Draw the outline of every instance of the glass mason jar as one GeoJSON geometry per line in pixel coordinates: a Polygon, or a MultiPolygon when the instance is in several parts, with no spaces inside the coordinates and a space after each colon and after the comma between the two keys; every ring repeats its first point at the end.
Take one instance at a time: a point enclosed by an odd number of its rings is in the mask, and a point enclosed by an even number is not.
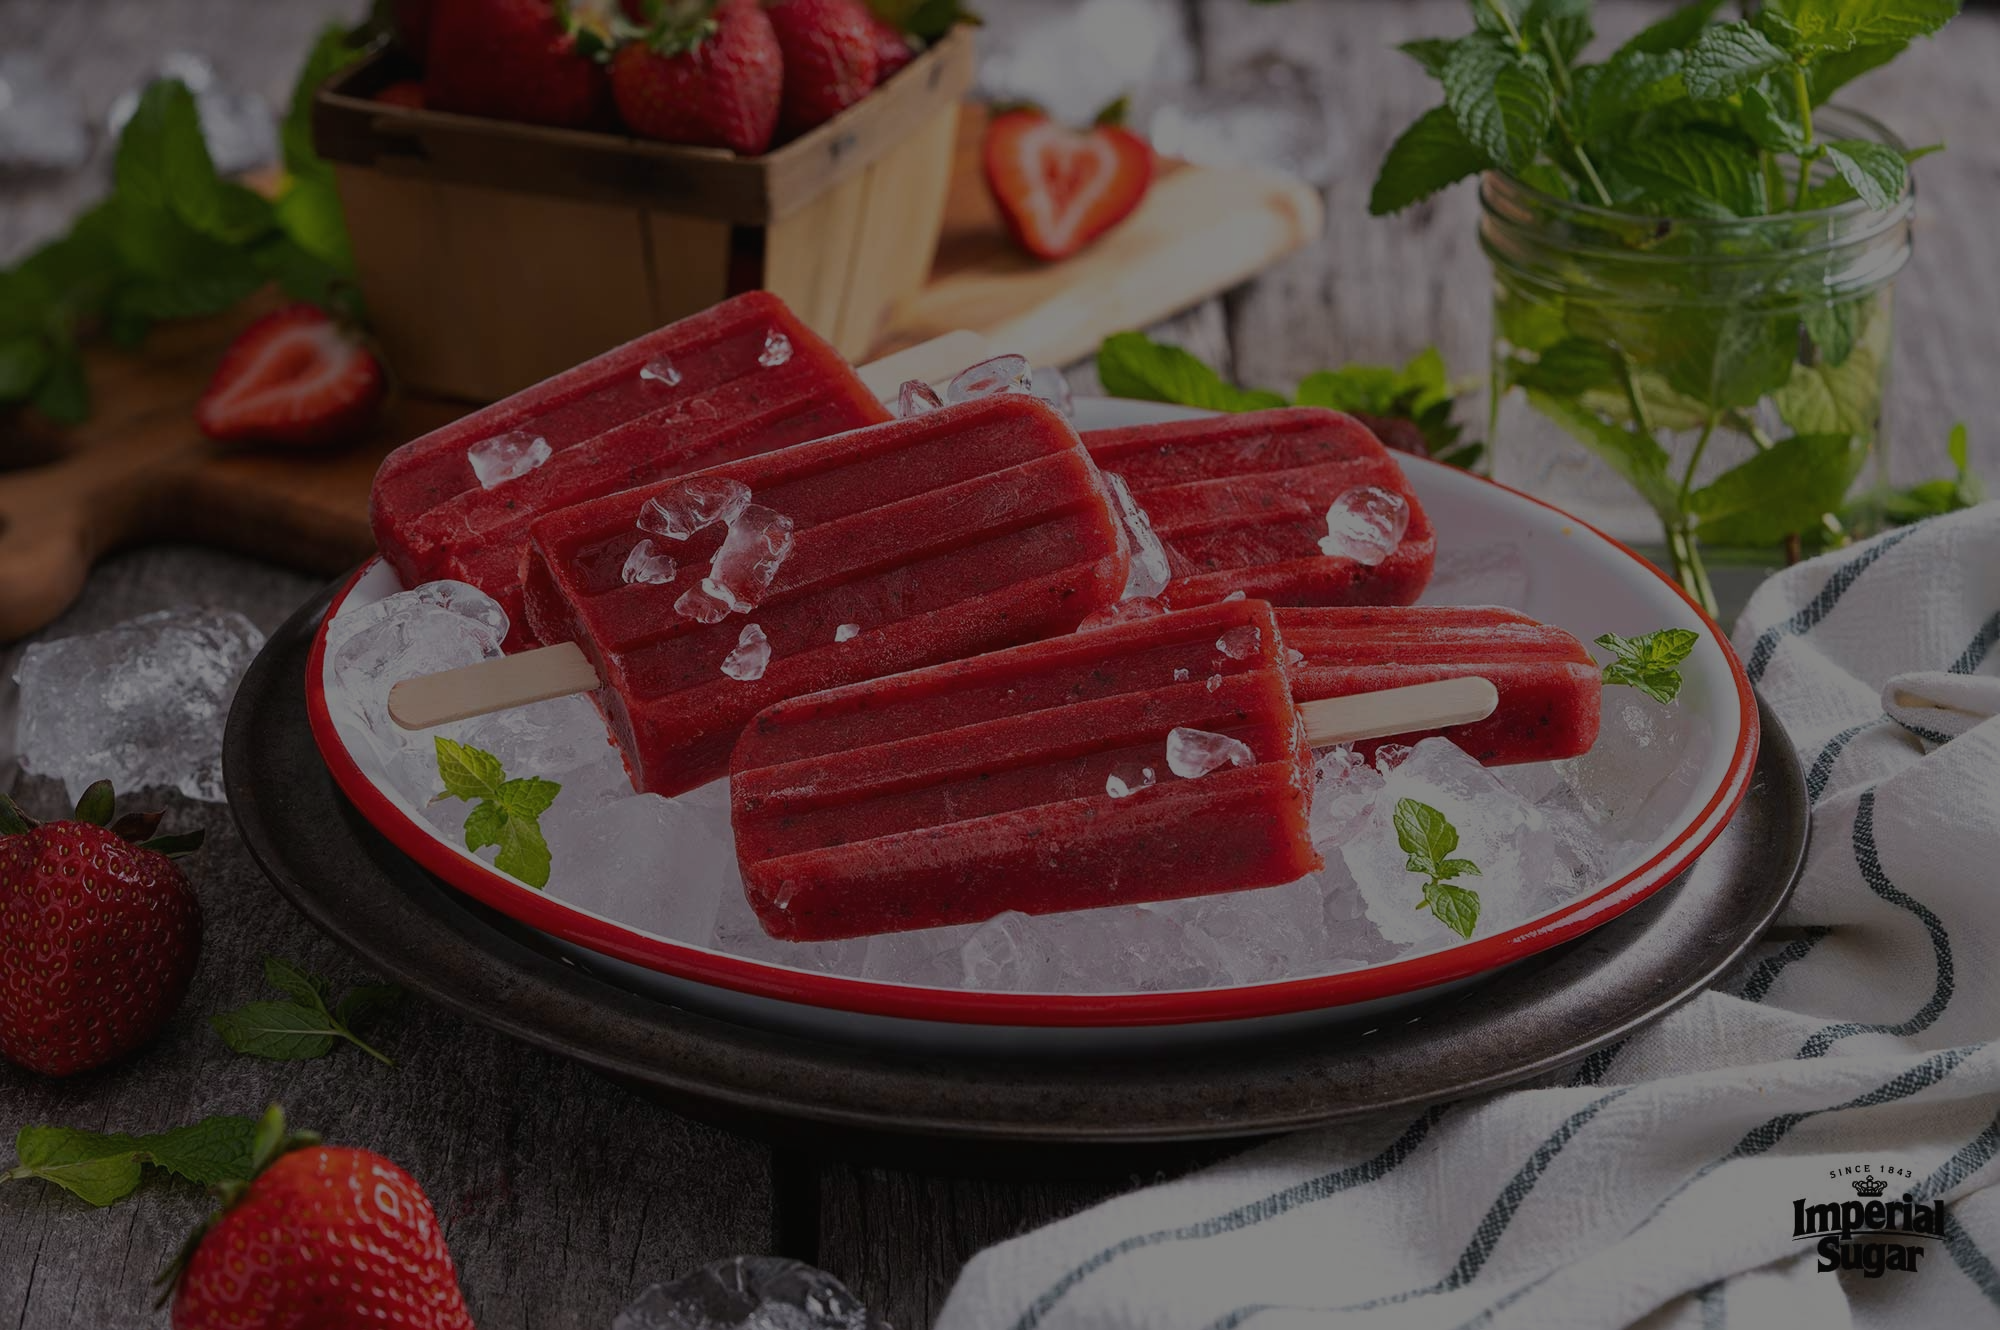
{"type": "MultiPolygon", "coordinates": [[[[1665,547],[1665,562],[1712,614],[1717,606],[1707,562],[1769,564],[1840,535],[1831,512],[1864,470],[1887,480],[1881,421],[1891,339],[1891,283],[1910,255],[1914,187],[1884,210],[1854,200],[1829,208],[1744,219],[1669,218],[1628,213],[1561,199],[1507,176],[1489,172],[1482,180],[1481,243],[1493,266],[1495,281],[1490,429],[1496,475],[1630,541],[1665,547]]],[[[1830,106],[1818,112],[1822,138],[1867,138],[1902,151],[1902,145],[1879,121],[1830,106]]],[[[1814,181],[1831,175],[1821,158],[1814,181]]]]}

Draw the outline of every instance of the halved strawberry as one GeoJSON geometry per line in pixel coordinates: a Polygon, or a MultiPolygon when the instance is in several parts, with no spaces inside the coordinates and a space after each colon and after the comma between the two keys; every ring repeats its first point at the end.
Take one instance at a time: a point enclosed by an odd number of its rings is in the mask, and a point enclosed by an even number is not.
{"type": "Polygon", "coordinates": [[[196,423],[210,439],[300,445],[341,443],[358,435],[374,421],[387,385],[381,363],[356,335],[310,304],[296,304],[266,315],[249,326],[231,343],[196,409],[196,423]]]}
{"type": "Polygon", "coordinates": [[[1045,259],[1060,259],[1075,253],[1137,209],[1150,186],[1155,166],[1151,146],[1121,125],[1125,104],[1121,98],[1101,113],[1092,128],[1082,132],[1054,122],[1040,108],[1013,109],[994,116],[987,128],[983,153],[984,173],[991,193],[1015,239],[1032,254],[1045,259]]]}

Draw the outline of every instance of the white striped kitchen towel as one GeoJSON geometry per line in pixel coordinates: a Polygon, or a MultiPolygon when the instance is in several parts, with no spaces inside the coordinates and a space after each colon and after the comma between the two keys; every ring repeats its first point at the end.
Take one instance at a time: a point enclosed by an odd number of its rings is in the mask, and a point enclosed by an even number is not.
{"type": "Polygon", "coordinates": [[[1732,977],[1654,1026],[1533,1087],[1289,1138],[1176,1182],[1132,1193],[980,1253],[966,1268],[939,1320],[941,1330],[1495,1327],[1879,1327],[2000,1325],[2000,787],[2000,506],[1993,502],[1810,561],[1775,576],[1755,594],[1736,632],[1736,648],[1801,753],[1815,807],[1807,873],[1778,926],[1732,977]],[[1888,1182],[1876,1220],[1937,1236],[1850,1238],[1854,1260],[1874,1245],[1882,1270],[1821,1271],[1817,1239],[1795,1239],[1794,1201],[1854,1203],[1857,1227],[1876,1182],[1888,1182]]]}

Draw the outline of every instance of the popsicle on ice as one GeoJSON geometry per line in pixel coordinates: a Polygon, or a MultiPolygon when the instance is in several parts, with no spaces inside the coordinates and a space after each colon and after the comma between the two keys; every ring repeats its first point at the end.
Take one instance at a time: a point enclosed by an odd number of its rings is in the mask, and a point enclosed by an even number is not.
{"type": "Polygon", "coordinates": [[[1118,599],[1130,569],[1125,534],[1112,515],[1104,483],[1065,420],[1034,397],[989,397],[727,464],[549,514],[532,523],[526,565],[526,607],[532,629],[546,643],[577,643],[602,684],[595,695],[641,789],[671,795],[722,776],[741,727],[767,705],[797,695],[1067,633],[1095,609],[1118,599]]]}
{"type": "Polygon", "coordinates": [[[1491,607],[1422,607],[1288,608],[1276,611],[1285,646],[1298,654],[1289,672],[1295,697],[1301,703],[1450,678],[1479,675],[1495,684],[1499,703],[1491,716],[1476,722],[1354,744],[1368,758],[1381,743],[1413,744],[1439,733],[1482,763],[1496,765],[1574,757],[1588,751],[1596,739],[1600,716],[1601,672],[1580,640],[1510,609],[1491,607]]]}
{"type": "MultiPolygon", "coordinates": [[[[1431,575],[1436,545],[1434,530],[1390,452],[1353,417],[1322,408],[1281,408],[1176,422],[1086,432],[1083,441],[1102,470],[1122,479],[1165,549],[1167,583],[1162,598],[1175,607],[1219,600],[1236,591],[1280,605],[1409,604],[1417,599],[1431,575]]],[[[1146,555],[1134,549],[1143,576],[1146,555]]]]}
{"type": "Polygon", "coordinates": [[[1306,828],[1313,772],[1303,726],[1292,703],[1276,621],[1266,603],[1241,600],[1164,614],[794,699],[759,714],[742,735],[731,761],[732,817],[747,895],[765,929],[776,938],[818,940],[975,921],[1010,909],[1038,914],[1287,883],[1321,866],[1306,828]]]}
{"type": "Polygon", "coordinates": [[[797,320],[779,298],[760,291],[743,294],[651,333],[415,440],[392,452],[378,471],[371,495],[371,523],[382,553],[407,586],[444,577],[469,582],[498,600],[514,622],[508,648],[529,645],[518,589],[527,528],[537,515],[610,493],[890,418],[840,354],[797,320]]]}

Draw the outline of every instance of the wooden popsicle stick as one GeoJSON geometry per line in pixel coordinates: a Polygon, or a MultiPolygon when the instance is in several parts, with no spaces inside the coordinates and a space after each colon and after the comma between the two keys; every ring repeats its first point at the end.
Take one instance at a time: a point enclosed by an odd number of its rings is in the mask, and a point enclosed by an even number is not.
{"type": "Polygon", "coordinates": [[[400,728],[417,730],[558,697],[595,690],[600,684],[595,668],[576,643],[561,643],[402,681],[391,686],[387,711],[400,728]]]}
{"type": "Polygon", "coordinates": [[[1480,721],[1490,717],[1499,703],[1496,686],[1484,677],[1468,676],[1302,703],[1298,708],[1306,724],[1308,741],[1314,748],[1480,721]]]}

